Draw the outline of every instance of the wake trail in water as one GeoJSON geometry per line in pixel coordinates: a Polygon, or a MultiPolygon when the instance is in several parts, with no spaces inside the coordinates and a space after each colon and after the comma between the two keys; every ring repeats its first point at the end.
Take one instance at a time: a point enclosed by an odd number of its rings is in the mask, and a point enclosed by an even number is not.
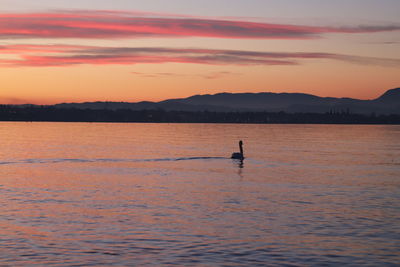
{"type": "Polygon", "coordinates": [[[64,163],[87,163],[110,162],[166,162],[170,161],[173,162],[177,161],[200,160],[213,160],[230,159],[226,157],[179,157],[177,158],[167,158],[145,159],[113,159],[109,158],[109,159],[105,158],[101,159],[74,159],[70,158],[62,159],[27,159],[15,161],[0,161],[0,165],[19,164],[41,164],[64,163]]]}

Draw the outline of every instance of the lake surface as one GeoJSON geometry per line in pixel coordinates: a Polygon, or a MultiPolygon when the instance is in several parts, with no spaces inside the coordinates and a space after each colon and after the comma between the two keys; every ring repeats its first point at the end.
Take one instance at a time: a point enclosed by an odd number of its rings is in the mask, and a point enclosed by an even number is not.
{"type": "Polygon", "coordinates": [[[347,265],[391,266],[400,264],[400,126],[298,125],[153,124],[39,123],[0,122],[0,266],[86,266],[90,265],[121,266],[202,266],[347,265]],[[245,160],[243,164],[228,157],[238,149],[237,141],[244,140],[245,160]]]}

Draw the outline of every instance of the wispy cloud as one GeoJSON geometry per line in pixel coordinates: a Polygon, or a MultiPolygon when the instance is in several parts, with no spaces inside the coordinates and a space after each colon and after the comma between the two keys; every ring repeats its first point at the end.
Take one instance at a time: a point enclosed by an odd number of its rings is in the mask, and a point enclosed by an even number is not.
{"type": "Polygon", "coordinates": [[[29,101],[21,98],[9,97],[4,97],[0,96],[0,103],[5,104],[15,104],[13,105],[20,104],[24,104],[29,103],[29,101]]]}
{"type": "Polygon", "coordinates": [[[122,65],[145,64],[172,63],[187,63],[217,65],[298,65],[302,60],[321,59],[326,59],[343,61],[358,64],[368,64],[388,66],[400,66],[400,59],[391,59],[346,55],[330,53],[290,52],[268,52],[233,50],[182,48],[140,47],[133,48],[131,47],[106,47],[84,46],[52,45],[4,45],[0,47],[0,54],[13,54],[19,58],[0,60],[1,65],[18,67],[25,66],[39,67],[60,66],[68,66],[84,64],[97,65],[115,64],[122,65]]]}
{"type": "Polygon", "coordinates": [[[145,78],[153,78],[172,77],[185,77],[189,78],[198,77],[205,79],[218,79],[223,78],[227,76],[237,75],[241,75],[242,74],[233,72],[225,71],[220,71],[218,72],[212,72],[204,74],[193,74],[195,75],[189,74],[176,73],[168,72],[148,73],[138,72],[131,72],[132,74],[145,78]]]}
{"type": "Polygon", "coordinates": [[[177,16],[140,12],[104,11],[56,11],[58,12],[37,13],[0,14],[0,39],[27,38],[103,38],[107,39],[124,38],[167,37],[202,37],[225,38],[256,39],[303,39],[318,38],[327,33],[370,33],[392,31],[400,31],[400,25],[376,25],[340,27],[321,27],[298,25],[266,23],[239,20],[200,18],[202,17],[177,16]]]}
{"type": "Polygon", "coordinates": [[[205,79],[218,79],[223,78],[227,76],[234,76],[241,75],[238,73],[231,72],[225,71],[222,71],[218,72],[214,72],[203,75],[199,75],[205,79]]]}

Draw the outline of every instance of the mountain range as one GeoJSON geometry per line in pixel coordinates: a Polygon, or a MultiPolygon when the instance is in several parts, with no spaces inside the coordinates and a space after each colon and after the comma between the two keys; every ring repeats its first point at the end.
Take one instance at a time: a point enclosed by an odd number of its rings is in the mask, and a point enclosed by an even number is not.
{"type": "Polygon", "coordinates": [[[181,111],[214,111],[216,112],[249,111],[286,112],[291,113],[316,113],[339,112],[347,112],[363,114],[400,114],[400,88],[396,88],[387,91],[378,98],[370,100],[364,100],[348,98],[321,97],[309,94],[299,93],[273,93],[269,92],[257,93],[220,93],[212,95],[195,95],[187,98],[171,99],[158,102],[150,102],[146,101],[134,103],[124,102],[100,102],[68,103],[57,104],[53,107],[60,108],[70,108],[100,110],[106,109],[111,110],[125,109],[134,110],[152,110],[157,109],[181,111]]]}

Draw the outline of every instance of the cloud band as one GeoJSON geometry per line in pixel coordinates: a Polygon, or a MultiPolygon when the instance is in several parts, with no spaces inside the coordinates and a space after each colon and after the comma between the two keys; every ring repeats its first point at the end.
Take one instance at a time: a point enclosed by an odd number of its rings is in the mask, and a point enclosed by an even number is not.
{"type": "Polygon", "coordinates": [[[295,65],[300,64],[301,60],[320,59],[338,60],[358,64],[368,64],[397,67],[400,66],[400,59],[390,59],[347,55],[330,53],[290,52],[267,52],[234,50],[183,48],[139,47],[108,47],[86,46],[56,45],[0,45],[0,54],[14,55],[18,58],[12,59],[0,59],[0,64],[4,66],[15,67],[27,66],[34,67],[69,66],[84,64],[97,65],[115,64],[120,65],[146,64],[169,63],[189,63],[215,65],[295,65]]]}
{"type": "Polygon", "coordinates": [[[400,30],[400,25],[377,25],[350,27],[321,27],[297,25],[265,23],[235,20],[199,18],[183,16],[179,17],[174,17],[167,15],[135,12],[99,11],[98,10],[74,12],[63,11],[48,13],[34,13],[0,14],[0,39],[31,38],[101,38],[105,39],[159,37],[167,38],[176,37],[201,37],[224,38],[255,39],[303,39],[318,38],[327,33],[370,33],[400,30]]]}

